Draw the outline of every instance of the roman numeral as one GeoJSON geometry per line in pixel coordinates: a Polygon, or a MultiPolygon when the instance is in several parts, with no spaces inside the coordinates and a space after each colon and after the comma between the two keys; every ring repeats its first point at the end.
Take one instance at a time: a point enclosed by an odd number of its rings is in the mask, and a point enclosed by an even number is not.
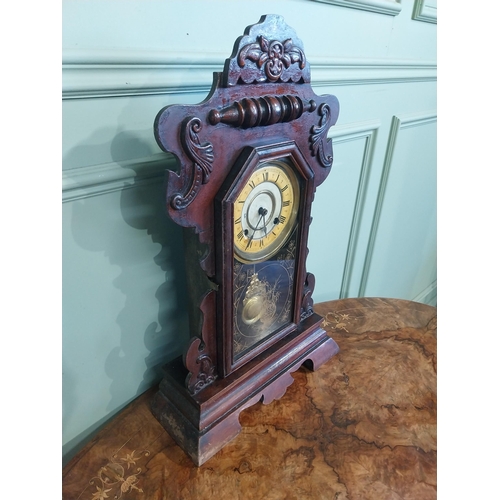
{"type": "Polygon", "coordinates": [[[282,215],[280,215],[279,220],[280,223],[284,224],[286,220],[286,217],[282,215]]]}
{"type": "Polygon", "coordinates": [[[264,181],[268,181],[269,176],[269,172],[264,172],[263,175],[263,179],[264,181]]]}
{"type": "Polygon", "coordinates": [[[285,185],[282,189],[281,187],[281,192],[285,192],[288,188],[288,185],[285,185]]]}
{"type": "Polygon", "coordinates": [[[289,201],[291,200],[285,200],[287,201],[283,201],[283,207],[285,207],[289,206],[291,202],[289,201]]]}
{"type": "Polygon", "coordinates": [[[252,182],[249,182],[249,185],[251,189],[254,189],[256,185],[255,185],[254,181],[250,181],[252,182]]]}
{"type": "Polygon", "coordinates": [[[233,222],[236,224],[242,223],[241,222],[241,218],[242,217],[238,218],[233,222]]]}
{"type": "Polygon", "coordinates": [[[238,240],[242,240],[244,236],[244,234],[243,230],[239,232],[237,236],[238,240]]]}

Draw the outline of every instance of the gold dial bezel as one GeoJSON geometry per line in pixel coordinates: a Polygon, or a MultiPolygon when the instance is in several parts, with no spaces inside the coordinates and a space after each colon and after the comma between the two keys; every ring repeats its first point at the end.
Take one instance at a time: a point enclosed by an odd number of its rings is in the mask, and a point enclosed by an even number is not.
{"type": "Polygon", "coordinates": [[[233,224],[234,234],[233,238],[235,258],[244,263],[257,263],[268,259],[282,248],[296,225],[300,199],[300,191],[297,176],[290,164],[282,160],[267,160],[258,164],[234,201],[233,224]]]}

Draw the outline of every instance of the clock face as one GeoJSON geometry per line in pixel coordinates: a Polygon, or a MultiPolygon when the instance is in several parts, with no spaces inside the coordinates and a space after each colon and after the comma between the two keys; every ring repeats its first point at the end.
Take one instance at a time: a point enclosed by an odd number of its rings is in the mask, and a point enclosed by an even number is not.
{"type": "Polygon", "coordinates": [[[296,223],[299,201],[299,188],[296,176],[289,165],[282,161],[269,161],[260,165],[252,174],[238,196],[234,204],[234,249],[236,258],[242,262],[262,262],[278,251],[286,242],[296,223]]]}
{"type": "Polygon", "coordinates": [[[298,241],[298,215],[300,199],[300,181],[290,163],[280,160],[262,162],[253,172],[233,202],[234,244],[233,279],[233,361],[238,359],[266,340],[281,334],[292,321],[298,241]]]}

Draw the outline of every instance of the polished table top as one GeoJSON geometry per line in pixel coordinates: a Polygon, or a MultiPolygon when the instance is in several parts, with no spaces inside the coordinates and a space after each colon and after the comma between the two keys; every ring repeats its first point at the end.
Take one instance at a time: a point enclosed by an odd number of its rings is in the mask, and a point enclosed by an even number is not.
{"type": "Polygon", "coordinates": [[[436,308],[418,303],[395,299],[363,298],[325,302],[315,305],[315,311],[325,318],[323,327],[338,343],[341,351],[314,373],[303,367],[293,374],[295,380],[282,398],[267,405],[257,404],[241,412],[242,432],[204,465],[197,467],[174,442],[151,413],[148,406],[153,391],[148,391],[126,408],[85,447],[63,470],[63,500],[135,499],[148,500],[212,499],[286,499],[371,500],[400,499],[423,500],[436,498],[437,445],[436,440],[436,308]]]}

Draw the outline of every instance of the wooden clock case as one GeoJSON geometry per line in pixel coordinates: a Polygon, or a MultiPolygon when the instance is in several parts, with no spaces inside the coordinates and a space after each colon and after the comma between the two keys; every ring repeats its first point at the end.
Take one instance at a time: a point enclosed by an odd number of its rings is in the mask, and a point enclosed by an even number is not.
{"type": "Polygon", "coordinates": [[[236,40],[232,56],[226,60],[223,72],[214,74],[213,86],[207,98],[201,104],[167,106],[158,113],[154,127],[156,140],[162,149],[176,155],[180,166],[179,172],[167,172],[166,206],[173,221],[184,227],[191,338],[183,356],[164,366],[164,377],[151,404],[152,412],[168,432],[198,466],[204,463],[240,432],[239,415],[242,410],[260,401],[267,404],[281,397],[293,380],[291,373],[304,364],[313,371],[338,352],[338,346],[321,327],[323,318],[313,312],[314,276],[306,271],[307,244],[311,206],[316,188],[327,177],[333,162],[332,146],[326,134],[338,118],[339,104],[335,96],[316,96],[310,86],[310,69],[300,40],[280,16],[268,15],[246,29],[244,35],[236,40]],[[233,234],[228,200],[259,162],[275,159],[289,161],[302,179],[301,201],[292,320],[287,327],[260,344],[241,360],[234,360],[231,341],[232,309],[231,305],[233,234]]]}

